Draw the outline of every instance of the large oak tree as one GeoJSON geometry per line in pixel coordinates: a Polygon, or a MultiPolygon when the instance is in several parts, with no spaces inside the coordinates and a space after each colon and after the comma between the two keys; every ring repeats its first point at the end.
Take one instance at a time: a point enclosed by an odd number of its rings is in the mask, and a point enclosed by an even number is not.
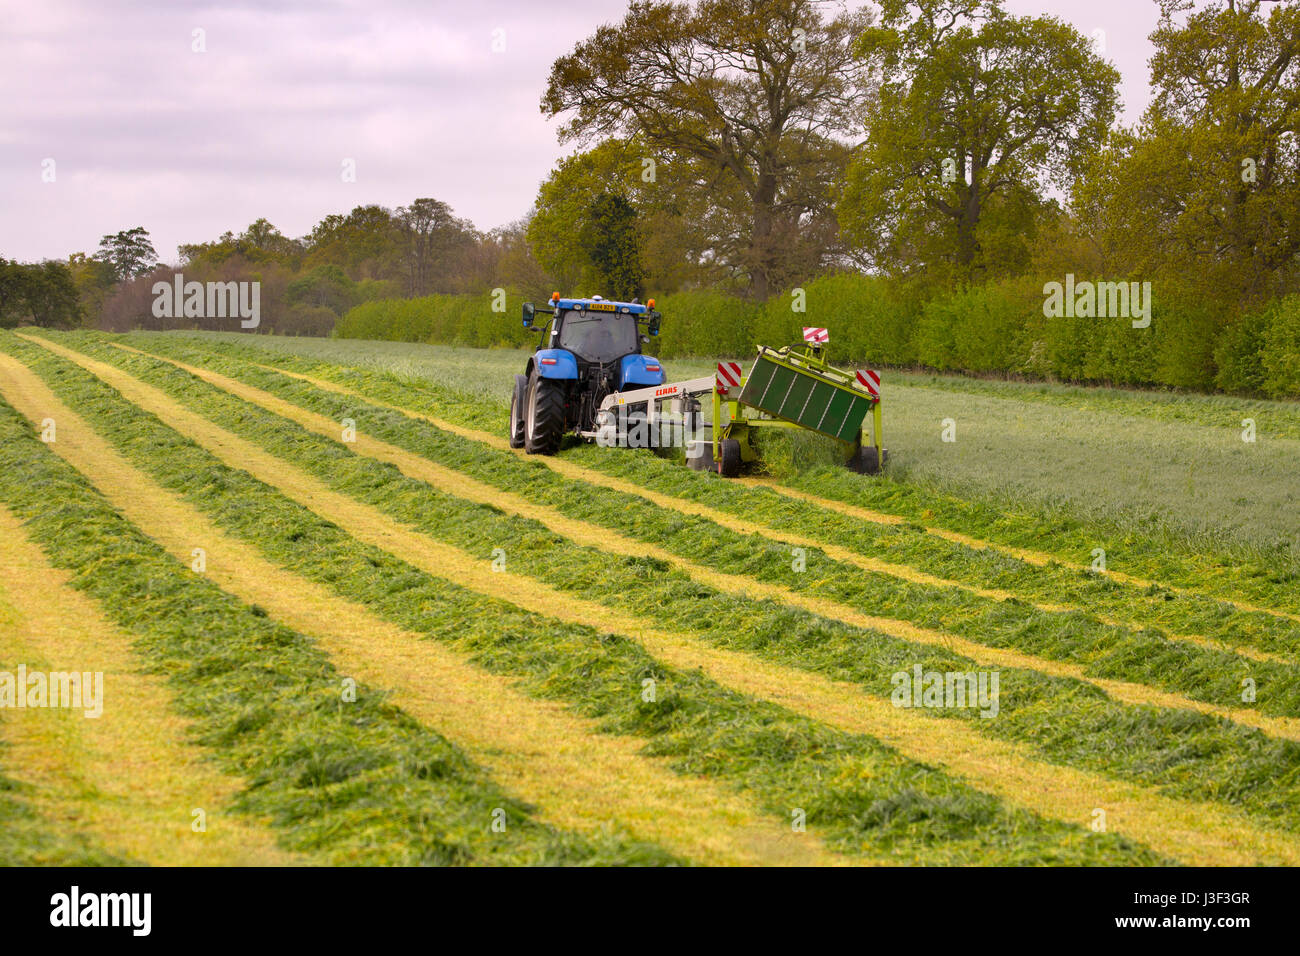
{"type": "Polygon", "coordinates": [[[698,165],[701,181],[715,181],[717,195],[738,200],[739,228],[729,235],[719,234],[711,256],[746,274],[752,296],[765,299],[779,284],[820,264],[827,250],[825,222],[832,222],[832,185],[842,168],[846,148],[837,138],[853,133],[867,81],[864,66],[851,54],[854,40],[870,22],[871,13],[849,11],[810,0],[703,0],[696,4],[634,1],[623,22],[605,26],[554,63],[541,107],[548,116],[567,115],[560,138],[586,143],[613,137],[637,137],[658,153],[698,165]]]}
{"type": "Polygon", "coordinates": [[[113,234],[103,236],[100,242],[98,257],[112,265],[117,280],[123,281],[147,274],[157,265],[158,258],[147,230],[138,226],[113,234]]]}

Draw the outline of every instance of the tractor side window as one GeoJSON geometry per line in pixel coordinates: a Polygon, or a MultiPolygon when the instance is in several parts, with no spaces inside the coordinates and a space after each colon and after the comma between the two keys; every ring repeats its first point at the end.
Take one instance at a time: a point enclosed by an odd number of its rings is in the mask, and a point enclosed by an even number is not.
{"type": "Polygon", "coordinates": [[[637,351],[638,340],[635,317],[628,314],[568,311],[564,316],[560,331],[558,346],[573,352],[582,359],[591,362],[607,363],[637,351]]]}

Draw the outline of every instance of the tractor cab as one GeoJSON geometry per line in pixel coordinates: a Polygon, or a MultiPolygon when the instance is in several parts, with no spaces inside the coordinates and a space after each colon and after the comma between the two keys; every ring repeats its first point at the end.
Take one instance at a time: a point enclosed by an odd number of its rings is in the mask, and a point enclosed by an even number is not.
{"type": "Polygon", "coordinates": [[[552,343],[554,347],[570,351],[581,361],[597,364],[607,363],[627,355],[641,353],[641,344],[636,315],[617,309],[630,310],[630,305],[619,305],[597,301],[576,303],[557,316],[553,328],[552,343]]]}

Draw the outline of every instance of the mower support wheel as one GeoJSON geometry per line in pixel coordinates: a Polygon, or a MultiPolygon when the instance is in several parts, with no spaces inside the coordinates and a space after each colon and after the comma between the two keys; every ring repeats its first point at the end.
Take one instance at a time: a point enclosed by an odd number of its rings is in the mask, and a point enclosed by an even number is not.
{"type": "MultiPolygon", "coordinates": [[[[854,453],[847,463],[849,469],[857,474],[874,475],[881,471],[882,465],[881,457],[877,453],[877,449],[873,446],[863,446],[854,453]]],[[[887,451],[882,457],[887,460],[887,451]]]]}
{"type": "Polygon", "coordinates": [[[719,442],[720,461],[717,463],[718,473],[724,477],[737,477],[740,472],[742,459],[740,442],[735,439],[724,439],[719,442]]]}

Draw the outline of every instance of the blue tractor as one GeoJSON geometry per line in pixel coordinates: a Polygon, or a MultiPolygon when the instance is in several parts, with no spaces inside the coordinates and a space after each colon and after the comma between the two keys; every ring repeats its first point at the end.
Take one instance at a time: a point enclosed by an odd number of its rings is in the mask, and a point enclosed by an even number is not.
{"type": "Polygon", "coordinates": [[[653,309],[654,300],[643,303],[607,301],[598,296],[565,299],[554,293],[549,308],[539,308],[528,302],[523,305],[523,325],[543,336],[523,373],[515,376],[510,415],[510,445],[532,454],[555,454],[565,434],[574,433],[587,438],[595,436],[598,414],[611,394],[664,385],[664,370],[656,358],[643,354],[642,345],[658,334],[661,315],[653,309]]]}

